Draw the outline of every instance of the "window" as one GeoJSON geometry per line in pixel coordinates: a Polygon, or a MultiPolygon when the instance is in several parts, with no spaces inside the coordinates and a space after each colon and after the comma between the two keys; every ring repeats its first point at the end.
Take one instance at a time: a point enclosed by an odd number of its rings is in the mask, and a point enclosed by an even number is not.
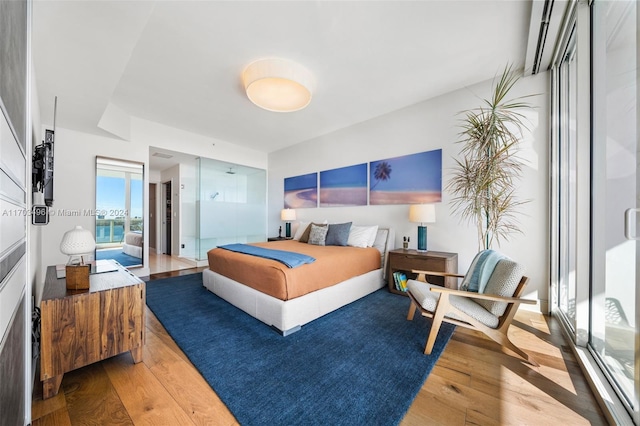
{"type": "Polygon", "coordinates": [[[637,2],[631,0],[595,2],[592,8],[592,156],[592,266],[589,346],[631,412],[639,408],[635,394],[636,336],[637,332],[636,305],[638,242],[625,232],[625,210],[637,208],[640,191],[638,184],[638,134],[637,130],[638,76],[637,2]]]}
{"type": "Polygon", "coordinates": [[[101,157],[96,158],[96,241],[98,249],[121,247],[126,233],[133,231],[143,232],[143,166],[138,163],[101,157]]]}
{"type": "Polygon", "coordinates": [[[577,73],[575,32],[571,32],[556,79],[558,97],[557,102],[558,120],[559,126],[557,135],[556,154],[558,168],[557,172],[559,189],[558,194],[558,222],[559,238],[557,287],[558,291],[557,299],[559,308],[572,330],[576,329],[576,200],[577,195],[576,180],[576,160],[577,150],[576,137],[577,73]]]}
{"type": "Polygon", "coordinates": [[[591,4],[580,1],[567,19],[561,48],[552,68],[553,85],[552,132],[552,288],[553,310],[561,320],[579,354],[579,360],[595,368],[587,368],[601,391],[609,394],[604,400],[616,422],[624,422],[629,416],[639,425],[640,373],[636,367],[640,361],[638,323],[640,245],[637,240],[640,233],[640,195],[638,126],[639,60],[638,4],[635,0],[595,1],[591,4]]]}

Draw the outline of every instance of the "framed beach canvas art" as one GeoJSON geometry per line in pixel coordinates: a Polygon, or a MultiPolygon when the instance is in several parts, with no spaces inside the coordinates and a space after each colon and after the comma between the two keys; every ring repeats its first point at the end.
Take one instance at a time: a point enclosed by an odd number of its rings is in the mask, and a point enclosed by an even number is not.
{"type": "Polygon", "coordinates": [[[442,149],[418,153],[371,162],[369,170],[369,205],[406,204],[418,204],[440,202],[442,198],[442,149]]]}
{"type": "Polygon", "coordinates": [[[317,173],[313,173],[292,177],[284,179],[284,208],[298,209],[301,208],[313,208],[317,207],[317,173]]]}
{"type": "Polygon", "coordinates": [[[319,207],[352,206],[362,206],[367,205],[367,163],[335,169],[320,172],[319,207]]]}

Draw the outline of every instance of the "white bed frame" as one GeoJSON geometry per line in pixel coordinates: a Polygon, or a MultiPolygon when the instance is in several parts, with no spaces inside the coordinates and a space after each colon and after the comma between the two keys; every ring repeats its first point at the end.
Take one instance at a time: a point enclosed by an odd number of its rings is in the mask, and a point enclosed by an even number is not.
{"type": "Polygon", "coordinates": [[[393,229],[389,229],[384,247],[382,268],[370,272],[347,280],[332,286],[286,301],[278,299],[247,286],[208,269],[203,271],[203,284],[207,289],[228,302],[275,329],[284,336],[300,330],[303,325],[326,314],[363,297],[384,286],[387,267],[388,252],[395,243],[395,234],[393,229]]]}

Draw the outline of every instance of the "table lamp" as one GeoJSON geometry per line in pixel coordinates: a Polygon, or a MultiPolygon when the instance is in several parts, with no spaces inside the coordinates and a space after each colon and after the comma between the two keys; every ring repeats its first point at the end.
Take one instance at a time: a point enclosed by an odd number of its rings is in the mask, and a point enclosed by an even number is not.
{"type": "Polygon", "coordinates": [[[286,208],[288,209],[285,209],[281,210],[281,220],[285,221],[285,237],[287,238],[291,238],[291,225],[290,221],[296,220],[296,214],[295,210],[286,208]]]}
{"type": "Polygon", "coordinates": [[[84,256],[92,253],[95,249],[95,241],[91,232],[82,228],[81,226],[76,226],[73,230],[66,231],[60,245],[60,251],[69,256],[69,260],[66,266],[66,287],[70,290],[84,290],[89,289],[90,264],[85,264],[84,260],[84,256]]]}
{"type": "Polygon", "coordinates": [[[410,206],[409,219],[412,222],[421,223],[418,227],[418,231],[417,250],[421,252],[427,252],[427,229],[424,223],[434,223],[436,219],[435,216],[435,206],[432,204],[417,204],[410,206]]]}

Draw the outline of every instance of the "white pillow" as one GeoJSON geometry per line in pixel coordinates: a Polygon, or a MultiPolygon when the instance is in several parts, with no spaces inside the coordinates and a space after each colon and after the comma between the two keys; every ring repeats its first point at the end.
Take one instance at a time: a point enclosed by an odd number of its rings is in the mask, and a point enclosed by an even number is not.
{"type": "Polygon", "coordinates": [[[305,222],[301,221],[299,222],[298,223],[298,227],[293,238],[295,240],[299,240],[302,235],[308,226],[309,226],[310,222],[305,222]]]}
{"type": "Polygon", "coordinates": [[[373,247],[377,235],[378,227],[377,225],[373,226],[370,226],[368,230],[369,234],[368,233],[367,247],[373,247]]]}
{"type": "Polygon", "coordinates": [[[376,237],[378,226],[362,226],[352,225],[350,231],[347,243],[347,245],[356,247],[360,247],[364,248],[373,246],[376,237]]]}

